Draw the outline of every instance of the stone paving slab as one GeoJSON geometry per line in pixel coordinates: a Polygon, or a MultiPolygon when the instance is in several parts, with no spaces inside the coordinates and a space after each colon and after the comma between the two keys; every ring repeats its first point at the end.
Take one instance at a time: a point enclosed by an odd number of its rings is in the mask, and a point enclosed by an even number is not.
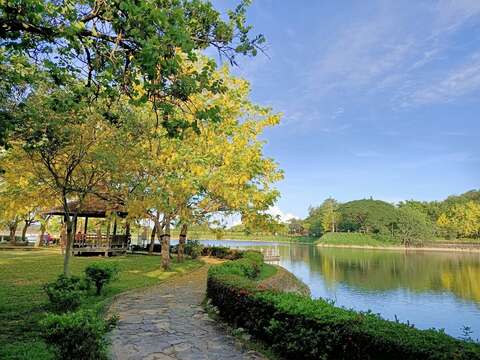
{"type": "Polygon", "coordinates": [[[246,350],[234,337],[227,335],[225,329],[218,323],[210,318],[200,305],[205,296],[208,264],[189,274],[174,278],[155,287],[139,292],[127,293],[118,297],[110,308],[110,313],[116,313],[119,317],[118,326],[111,332],[111,357],[115,360],[137,359],[160,360],[256,360],[265,359],[259,353],[246,350]]]}

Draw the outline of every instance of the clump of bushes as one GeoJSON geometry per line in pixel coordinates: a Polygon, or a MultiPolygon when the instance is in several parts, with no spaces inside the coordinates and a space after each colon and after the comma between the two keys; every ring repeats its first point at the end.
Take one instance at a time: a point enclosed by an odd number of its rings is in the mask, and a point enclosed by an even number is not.
{"type": "Polygon", "coordinates": [[[50,307],[57,313],[63,312],[63,314],[49,314],[41,321],[42,335],[49,344],[55,346],[57,359],[88,360],[106,359],[106,344],[105,335],[115,323],[116,319],[104,320],[97,312],[81,310],[75,312],[80,306],[83,299],[87,296],[91,283],[95,286],[97,296],[101,293],[103,287],[113,279],[119,273],[116,264],[106,263],[94,263],[85,268],[85,278],[70,276],[60,275],[57,280],[44,286],[45,291],[50,301],[50,307]]]}
{"type": "Polygon", "coordinates": [[[334,306],[331,302],[324,300],[314,300],[306,296],[258,289],[253,275],[263,260],[261,254],[248,252],[240,259],[209,268],[207,293],[212,305],[218,308],[220,316],[234,325],[248,330],[250,334],[270,345],[272,349],[288,359],[358,359],[375,360],[388,359],[415,360],[419,359],[440,360],[454,359],[461,360],[469,360],[480,359],[480,345],[474,342],[458,340],[436,330],[419,330],[406,324],[385,320],[378,316],[369,312],[358,312],[334,306]]]}
{"type": "Polygon", "coordinates": [[[85,273],[86,277],[83,279],[77,276],[70,276],[60,275],[56,281],[47,284],[43,287],[50,301],[50,308],[57,312],[75,311],[81,304],[92,284],[96,287],[96,295],[100,295],[104,285],[110,282],[118,273],[118,268],[116,264],[108,263],[94,263],[85,268],[85,273]]]}
{"type": "Polygon", "coordinates": [[[195,259],[202,255],[202,253],[203,245],[197,240],[188,240],[185,245],[184,253],[189,256],[193,259],[195,259]]]}
{"type": "Polygon", "coordinates": [[[52,310],[59,312],[72,311],[77,309],[80,305],[85,294],[87,287],[85,283],[81,278],[74,276],[69,277],[61,274],[56,281],[49,283],[44,286],[44,290],[48,296],[52,310]]]}
{"type": "Polygon", "coordinates": [[[107,343],[105,335],[116,324],[116,317],[106,321],[95,313],[90,311],[78,311],[60,315],[56,314],[49,314],[45,319],[41,321],[42,335],[48,343],[55,347],[57,358],[61,359],[80,360],[98,360],[107,359],[107,343]]]}
{"type": "Polygon", "coordinates": [[[202,251],[202,255],[205,256],[210,256],[222,259],[232,260],[236,260],[242,257],[242,252],[241,250],[233,249],[228,248],[230,247],[216,246],[205,246],[202,251]]]}
{"type": "Polygon", "coordinates": [[[209,274],[213,275],[228,276],[233,275],[239,277],[244,277],[252,280],[256,278],[260,272],[263,264],[263,256],[260,252],[252,251],[246,251],[241,253],[241,258],[237,260],[225,263],[220,266],[213,267],[209,270],[209,274]]]}
{"type": "Polygon", "coordinates": [[[108,283],[117,276],[118,272],[118,268],[116,264],[108,263],[93,263],[86,268],[85,271],[88,281],[94,284],[96,288],[96,295],[100,295],[102,290],[103,286],[108,283]]]}

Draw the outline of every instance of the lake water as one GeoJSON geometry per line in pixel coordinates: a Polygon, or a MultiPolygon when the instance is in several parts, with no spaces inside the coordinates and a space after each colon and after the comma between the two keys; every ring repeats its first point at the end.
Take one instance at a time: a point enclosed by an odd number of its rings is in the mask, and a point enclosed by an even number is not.
{"type": "Polygon", "coordinates": [[[469,326],[473,332],[471,336],[476,339],[480,338],[480,253],[439,252],[415,252],[333,248],[321,248],[311,245],[234,241],[201,241],[205,244],[212,244],[240,248],[262,248],[273,247],[280,256],[280,260],[276,263],[290,271],[308,285],[314,298],[322,297],[334,300],[336,305],[359,310],[370,310],[392,320],[396,318],[403,322],[409,322],[420,328],[443,328],[447,333],[457,337],[463,336],[463,326],[469,326]]]}

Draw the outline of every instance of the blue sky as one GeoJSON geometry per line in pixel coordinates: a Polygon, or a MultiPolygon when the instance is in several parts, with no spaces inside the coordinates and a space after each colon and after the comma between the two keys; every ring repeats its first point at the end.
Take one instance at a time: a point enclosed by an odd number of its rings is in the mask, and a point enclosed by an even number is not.
{"type": "MultiPolygon", "coordinates": [[[[329,196],[346,201],[370,196],[391,202],[409,199],[433,200],[480,187],[480,0],[422,1],[320,1],[256,0],[248,12],[249,22],[268,39],[268,56],[243,59],[233,72],[248,79],[252,85],[252,100],[284,114],[281,125],[265,133],[267,155],[275,158],[285,173],[285,179],[277,185],[282,194],[275,211],[302,217],[306,216],[309,205],[316,205],[329,196]]],[[[216,5],[233,7],[236,1],[220,1],[216,5]]]]}

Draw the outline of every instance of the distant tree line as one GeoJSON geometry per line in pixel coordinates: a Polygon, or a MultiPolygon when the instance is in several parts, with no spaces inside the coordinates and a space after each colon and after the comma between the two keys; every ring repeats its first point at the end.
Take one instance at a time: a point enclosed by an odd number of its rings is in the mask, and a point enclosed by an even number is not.
{"type": "Polygon", "coordinates": [[[353,232],[369,234],[381,237],[407,245],[418,243],[425,240],[442,239],[456,239],[463,238],[480,239],[480,190],[472,190],[463,194],[449,197],[442,201],[421,201],[413,200],[403,201],[395,205],[384,201],[371,199],[364,199],[341,203],[332,198],[326,199],[321,205],[310,207],[308,216],[303,220],[294,222],[295,230],[298,234],[306,232],[312,236],[321,236],[328,232],[353,232]]]}

